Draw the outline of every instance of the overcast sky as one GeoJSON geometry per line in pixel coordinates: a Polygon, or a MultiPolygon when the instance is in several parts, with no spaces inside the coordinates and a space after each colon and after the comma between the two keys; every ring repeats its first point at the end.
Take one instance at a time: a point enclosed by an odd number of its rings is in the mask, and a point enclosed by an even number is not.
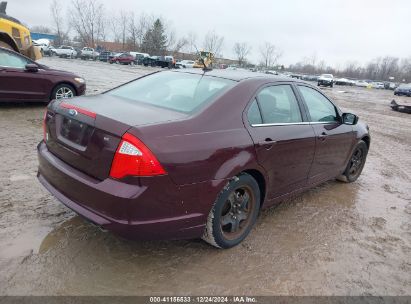
{"type": "MultiPolygon", "coordinates": [[[[210,30],[214,30],[224,37],[223,56],[231,58],[235,57],[231,49],[236,41],[246,41],[253,46],[249,58],[256,63],[259,59],[259,46],[266,41],[273,43],[284,52],[280,62],[287,65],[315,55],[320,59],[333,66],[342,67],[349,61],[364,63],[375,57],[387,55],[401,57],[411,57],[411,1],[405,0],[289,0],[285,1],[253,0],[203,0],[199,1],[189,0],[101,0],[108,13],[122,9],[132,11],[137,15],[142,12],[160,15],[167,19],[179,37],[191,31],[196,32],[198,37],[197,44],[201,47],[203,36],[210,30]]],[[[8,14],[17,18],[29,26],[40,25],[52,25],[49,7],[52,0],[8,0],[8,14]]],[[[71,0],[63,0],[67,4],[71,0]]]]}

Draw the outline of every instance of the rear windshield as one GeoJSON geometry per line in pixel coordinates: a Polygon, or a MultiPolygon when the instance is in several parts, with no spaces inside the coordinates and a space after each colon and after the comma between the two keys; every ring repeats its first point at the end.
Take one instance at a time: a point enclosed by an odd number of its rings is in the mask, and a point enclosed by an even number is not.
{"type": "Polygon", "coordinates": [[[233,86],[236,82],[231,80],[209,76],[196,74],[173,72],[170,71],[166,72],[161,72],[150,75],[134,81],[112,90],[106,93],[107,94],[124,98],[137,102],[141,102],[185,113],[193,112],[211,102],[219,95],[233,86]]]}

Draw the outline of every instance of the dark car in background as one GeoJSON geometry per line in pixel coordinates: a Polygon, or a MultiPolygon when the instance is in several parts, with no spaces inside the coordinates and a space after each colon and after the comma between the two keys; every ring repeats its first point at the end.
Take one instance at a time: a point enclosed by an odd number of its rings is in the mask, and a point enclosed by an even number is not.
{"type": "Polygon", "coordinates": [[[69,72],[52,69],[44,65],[39,64],[24,56],[8,49],[0,48],[0,101],[7,102],[23,101],[48,102],[53,99],[57,99],[73,97],[79,95],[84,95],[86,88],[85,80],[79,76],[69,72]]]}
{"type": "Polygon", "coordinates": [[[44,124],[44,140],[38,144],[39,169],[38,174],[39,181],[64,204],[97,225],[133,239],[179,239],[202,238],[216,247],[227,248],[237,245],[249,234],[261,209],[267,208],[295,194],[337,177],[352,183],[361,175],[371,141],[367,125],[359,120],[356,115],[342,112],[322,91],[302,81],[250,72],[197,70],[188,72],[172,71],[158,72],[145,76],[99,95],[51,102],[46,110],[44,124]]]}
{"type": "Polygon", "coordinates": [[[99,58],[98,56],[99,61],[107,62],[112,58],[114,57],[114,53],[109,51],[102,51],[99,56],[99,58]]]}
{"type": "Polygon", "coordinates": [[[400,84],[394,91],[394,95],[401,96],[403,95],[411,97],[411,84],[400,84]]]}
{"type": "Polygon", "coordinates": [[[109,59],[109,63],[112,64],[114,63],[128,65],[134,65],[135,63],[135,57],[128,53],[123,53],[121,54],[113,57],[109,59]]]}

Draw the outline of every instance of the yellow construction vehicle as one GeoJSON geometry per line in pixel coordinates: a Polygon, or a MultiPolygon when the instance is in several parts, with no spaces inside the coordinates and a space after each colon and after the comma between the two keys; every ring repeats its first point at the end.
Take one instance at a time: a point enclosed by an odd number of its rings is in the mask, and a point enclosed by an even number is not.
{"type": "Polygon", "coordinates": [[[212,68],[212,67],[214,60],[214,54],[211,52],[204,51],[200,51],[199,53],[198,51],[198,58],[193,66],[193,68],[212,68]]]}
{"type": "Polygon", "coordinates": [[[0,2],[0,47],[8,48],[24,55],[34,60],[37,60],[41,58],[41,54],[39,49],[33,45],[31,38],[29,29],[21,24],[20,21],[6,14],[7,2],[0,2]]]}

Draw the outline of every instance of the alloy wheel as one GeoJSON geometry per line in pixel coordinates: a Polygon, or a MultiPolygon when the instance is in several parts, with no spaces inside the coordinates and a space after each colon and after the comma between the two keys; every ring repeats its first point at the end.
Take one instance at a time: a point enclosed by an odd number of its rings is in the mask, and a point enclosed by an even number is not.
{"type": "Polygon", "coordinates": [[[242,235],[252,222],[252,215],[254,211],[255,207],[255,198],[251,189],[247,186],[243,186],[231,192],[222,209],[221,216],[221,229],[223,236],[227,239],[232,240],[237,238],[242,235]]]}
{"type": "Polygon", "coordinates": [[[70,88],[66,87],[60,87],[56,92],[56,99],[62,99],[74,97],[74,93],[73,92],[70,88]]]}

